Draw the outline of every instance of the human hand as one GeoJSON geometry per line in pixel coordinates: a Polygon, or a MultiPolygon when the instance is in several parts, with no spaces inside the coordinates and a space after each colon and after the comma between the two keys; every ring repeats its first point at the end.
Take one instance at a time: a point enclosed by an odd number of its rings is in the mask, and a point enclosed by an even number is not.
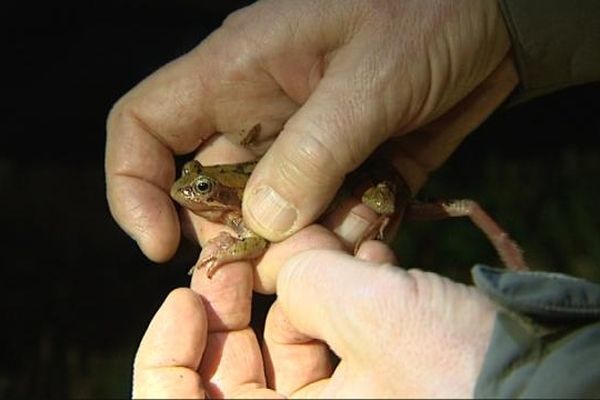
{"type": "Polygon", "coordinates": [[[201,397],[208,392],[211,397],[273,397],[279,394],[290,397],[471,397],[490,339],[496,308],[474,288],[455,283],[435,274],[392,267],[393,253],[383,244],[372,241],[364,243],[358,254],[364,261],[333,251],[314,250],[300,253],[283,264],[277,287],[278,297],[267,317],[262,354],[256,337],[248,327],[251,284],[247,284],[250,269],[239,263],[232,264],[215,276],[217,283],[206,284],[205,274],[195,274],[192,286],[204,298],[204,307],[196,293],[180,288],[169,296],[151,323],[138,351],[134,373],[134,397],[201,397]],[[342,359],[336,367],[331,364],[329,347],[342,359]],[[246,284],[231,285],[230,279],[245,279],[246,284]]]}
{"type": "Polygon", "coordinates": [[[340,2],[280,0],[258,2],[231,15],[223,25],[194,50],[157,71],[117,102],[109,117],[106,156],[107,194],[111,211],[119,224],[134,238],[147,256],[156,261],[165,261],[175,252],[179,239],[179,226],[174,206],[167,194],[175,176],[173,154],[190,153],[215,132],[222,132],[237,144],[254,135],[249,148],[260,154],[273,143],[251,177],[244,197],[244,218],[252,230],[271,240],[281,240],[314,220],[324,210],[346,174],[362,163],[380,143],[401,135],[390,158],[415,192],[430,171],[441,165],[462,139],[500,104],[518,81],[509,53],[509,39],[496,2],[442,1],[348,1],[340,2]]]}
{"type": "Polygon", "coordinates": [[[433,273],[416,270],[404,270],[386,263],[390,256],[378,258],[380,242],[369,242],[369,256],[377,262],[365,262],[338,252],[315,250],[301,253],[288,261],[280,270],[277,287],[278,297],[267,318],[264,336],[268,383],[278,392],[286,396],[311,397],[396,398],[471,397],[490,341],[496,307],[475,288],[456,283],[433,273]],[[342,359],[333,372],[325,354],[327,346],[342,359]]]}
{"type": "MultiPolygon", "coordinates": [[[[202,269],[193,274],[190,290],[182,288],[174,290],[167,298],[151,322],[139,347],[134,366],[133,397],[169,398],[191,398],[208,396],[212,398],[225,397],[261,398],[274,397],[276,393],[267,389],[260,346],[253,330],[249,327],[255,274],[248,262],[235,262],[222,267],[210,281],[202,269]]],[[[313,246],[340,250],[342,246],[338,239],[328,230],[318,225],[310,225],[287,240],[273,244],[270,250],[261,261],[259,268],[279,269],[288,257],[313,246]]],[[[221,227],[216,224],[202,223],[198,220],[192,220],[195,229],[204,229],[199,234],[213,235],[221,227]]]]}

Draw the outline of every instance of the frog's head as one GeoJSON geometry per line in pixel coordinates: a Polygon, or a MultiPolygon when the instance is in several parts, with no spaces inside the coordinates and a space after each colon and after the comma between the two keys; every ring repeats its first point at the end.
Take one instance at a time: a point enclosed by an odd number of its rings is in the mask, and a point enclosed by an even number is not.
{"type": "Polygon", "coordinates": [[[228,191],[224,191],[221,184],[214,178],[206,174],[202,165],[196,159],[188,162],[183,166],[181,177],[175,181],[171,188],[170,194],[172,198],[184,207],[201,216],[212,211],[219,211],[226,210],[231,208],[231,201],[228,195],[228,191]]]}
{"type": "Polygon", "coordinates": [[[392,182],[386,181],[378,183],[378,184],[367,189],[364,193],[361,199],[362,203],[366,205],[378,214],[385,215],[390,215],[394,213],[395,201],[395,187],[392,182]]]}

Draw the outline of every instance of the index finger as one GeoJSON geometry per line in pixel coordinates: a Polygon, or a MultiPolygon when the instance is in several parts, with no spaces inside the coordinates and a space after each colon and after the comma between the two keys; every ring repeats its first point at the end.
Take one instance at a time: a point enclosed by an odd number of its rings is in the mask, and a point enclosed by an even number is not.
{"type": "Polygon", "coordinates": [[[231,24],[225,24],[189,53],[165,66],[146,79],[116,103],[108,118],[106,153],[107,196],[112,214],[123,229],[136,240],[144,253],[154,261],[167,261],[175,251],[179,240],[179,227],[175,210],[168,196],[168,190],[175,177],[173,154],[191,153],[216,131],[224,133],[234,142],[241,144],[247,143],[258,153],[266,146],[297,107],[271,75],[266,73],[262,61],[273,48],[268,46],[256,47],[250,37],[231,24]]]}
{"type": "Polygon", "coordinates": [[[146,398],[177,397],[181,398],[204,397],[205,389],[197,372],[206,346],[207,338],[207,321],[204,309],[198,295],[188,289],[180,288],[171,292],[152,320],[141,342],[135,358],[133,378],[133,398],[146,398]]]}
{"type": "Polygon", "coordinates": [[[121,227],[136,240],[144,253],[154,261],[165,261],[175,252],[179,239],[179,225],[175,209],[167,193],[175,177],[175,168],[173,155],[191,152],[215,131],[207,102],[210,98],[210,91],[203,77],[210,76],[210,66],[203,66],[203,59],[191,52],[160,69],[129,92],[115,104],[108,117],[105,166],[106,172],[107,196],[111,212],[121,227]],[[205,68],[206,75],[193,72],[199,68],[205,68]]]}

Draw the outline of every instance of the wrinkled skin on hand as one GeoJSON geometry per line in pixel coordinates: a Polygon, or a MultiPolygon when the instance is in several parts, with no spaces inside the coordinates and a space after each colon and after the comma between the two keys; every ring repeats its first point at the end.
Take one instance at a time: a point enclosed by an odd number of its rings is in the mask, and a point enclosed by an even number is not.
{"type": "MultiPolygon", "coordinates": [[[[204,274],[194,274],[191,291],[179,291],[169,297],[150,326],[136,357],[134,395],[157,397],[223,396],[276,396],[265,384],[286,395],[430,397],[436,395],[470,397],[491,333],[493,307],[480,293],[437,276],[376,265],[390,258],[363,264],[338,252],[344,247],[327,230],[311,224],[327,207],[344,178],[385,141],[388,157],[415,193],[431,171],[440,166],[465,137],[501,104],[518,82],[503,18],[495,1],[358,0],[332,1],[271,0],[258,2],[229,16],[222,26],[190,52],[168,64],[137,85],[117,102],[108,117],[106,155],[107,195],[112,215],[151,260],[165,261],[175,252],[181,235],[178,214],[168,194],[176,174],[173,155],[191,153],[202,147],[197,159],[206,164],[240,163],[265,153],[244,190],[243,219],[253,231],[275,243],[252,271],[243,261],[227,267],[208,284],[204,274]],[[249,325],[251,289],[278,294],[278,301],[267,320],[265,349],[263,353],[249,325]],[[324,342],[343,359],[333,372],[324,342]],[[248,134],[253,145],[244,149],[248,134]]],[[[221,228],[191,217],[201,243],[215,236],[221,228]]],[[[353,208],[343,219],[355,221],[341,226],[357,226],[364,216],[353,208]]]]}
{"type": "Polygon", "coordinates": [[[245,263],[235,263],[227,266],[209,282],[203,273],[193,275],[191,290],[180,288],[171,293],[152,321],[139,347],[134,368],[133,397],[172,397],[251,398],[308,397],[395,398],[472,397],[476,381],[490,340],[496,307],[474,288],[455,283],[438,275],[417,270],[404,270],[390,265],[394,260],[393,252],[380,242],[365,242],[355,258],[336,251],[315,250],[294,252],[302,238],[310,237],[314,240],[326,240],[327,231],[312,224],[288,239],[272,246],[288,256],[278,260],[277,300],[267,315],[262,346],[249,325],[252,272],[245,263]],[[340,363],[334,368],[329,352],[329,347],[341,358],[340,363]]]}
{"type": "MultiPolygon", "coordinates": [[[[495,1],[374,1],[350,0],[342,2],[280,0],[260,1],[229,16],[220,27],[192,51],[157,71],[117,101],[108,119],[106,157],[107,194],[112,215],[137,242],[146,255],[157,262],[167,260],[177,248],[180,230],[177,214],[167,192],[175,178],[173,155],[193,152],[216,132],[223,132],[232,144],[220,147],[213,164],[248,160],[248,154],[240,156],[235,144],[248,144],[253,157],[266,151],[250,179],[244,195],[243,218],[251,230],[271,241],[280,241],[316,219],[329,204],[346,174],[356,168],[384,141],[394,139],[394,144],[386,145],[387,155],[415,193],[431,171],[439,166],[465,137],[503,101],[518,81],[509,52],[510,42],[498,6],[495,1]]],[[[215,146],[203,146],[203,157],[210,158],[215,146]]]]}

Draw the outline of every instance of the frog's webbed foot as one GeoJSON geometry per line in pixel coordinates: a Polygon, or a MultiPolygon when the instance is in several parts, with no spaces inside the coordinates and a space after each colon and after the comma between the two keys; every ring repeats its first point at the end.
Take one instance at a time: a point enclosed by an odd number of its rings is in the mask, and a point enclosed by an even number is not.
{"type": "Polygon", "coordinates": [[[241,238],[236,238],[225,232],[221,232],[220,235],[208,242],[205,247],[205,251],[206,255],[200,260],[197,265],[190,270],[189,274],[193,273],[194,269],[206,268],[206,275],[210,280],[220,266],[233,262],[253,259],[259,257],[265,252],[268,242],[260,236],[252,236],[241,238]]]}
{"type": "Polygon", "coordinates": [[[192,276],[195,269],[200,269],[206,267],[206,276],[211,280],[216,270],[222,265],[226,263],[222,261],[219,262],[218,258],[214,256],[210,256],[202,259],[198,264],[194,266],[188,271],[188,275],[192,276]]]}
{"type": "Polygon", "coordinates": [[[200,269],[206,267],[206,275],[210,280],[216,271],[216,270],[220,265],[216,256],[210,256],[204,258],[195,266],[191,268],[188,274],[192,276],[194,269],[200,269]]]}
{"type": "Polygon", "coordinates": [[[218,260],[219,253],[234,245],[237,239],[228,233],[226,232],[220,232],[219,236],[212,239],[207,242],[204,247],[204,251],[206,254],[200,261],[188,271],[188,275],[192,275],[195,269],[207,268],[207,276],[211,278],[216,268],[215,264],[218,260]]]}

